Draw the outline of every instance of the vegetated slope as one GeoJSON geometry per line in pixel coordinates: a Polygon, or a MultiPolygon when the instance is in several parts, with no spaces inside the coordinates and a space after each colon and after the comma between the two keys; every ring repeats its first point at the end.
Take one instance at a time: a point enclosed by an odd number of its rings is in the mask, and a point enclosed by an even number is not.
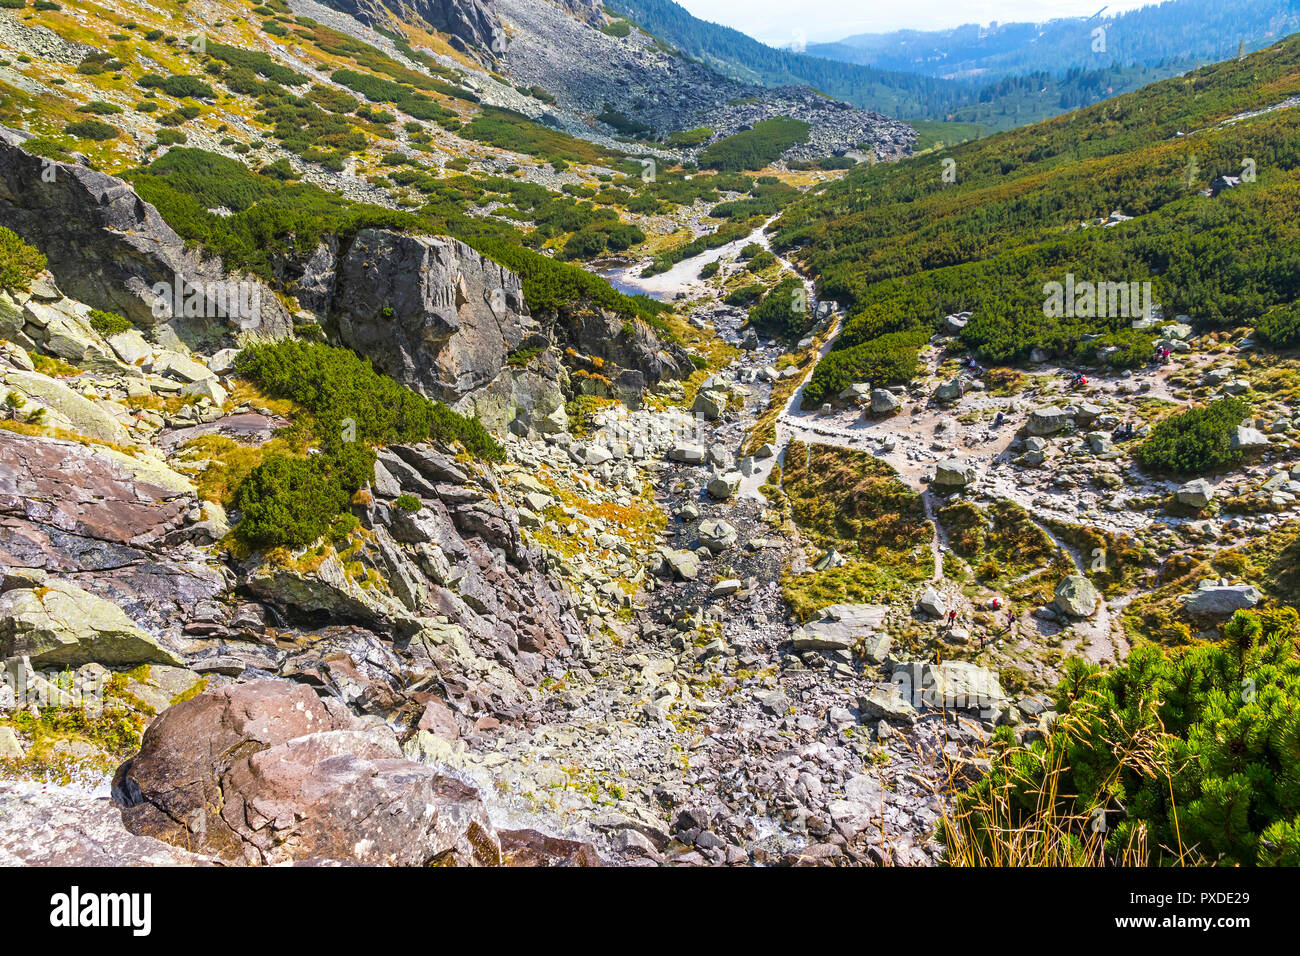
{"type": "Polygon", "coordinates": [[[934,328],[948,314],[969,309],[976,314],[961,333],[961,341],[987,362],[1024,360],[1037,347],[1063,354],[1098,346],[1082,340],[1091,332],[1142,361],[1150,354],[1127,316],[1046,316],[1044,283],[1066,281],[1149,282],[1166,315],[1186,312],[1200,328],[1251,324],[1264,310],[1300,297],[1300,148],[1296,136],[1300,110],[1282,107],[1300,91],[1300,39],[1292,38],[1257,54],[1202,69],[1057,119],[888,166],[862,167],[791,208],[779,222],[775,241],[817,276],[822,296],[847,302],[851,313],[835,346],[804,392],[809,404],[860,378],[863,357],[878,352],[880,337],[917,328],[934,328]],[[1244,166],[1256,179],[1226,190],[1209,189],[1217,175],[1241,176],[1244,166]],[[1116,209],[1135,218],[1103,227],[1091,227],[1116,209]]]}

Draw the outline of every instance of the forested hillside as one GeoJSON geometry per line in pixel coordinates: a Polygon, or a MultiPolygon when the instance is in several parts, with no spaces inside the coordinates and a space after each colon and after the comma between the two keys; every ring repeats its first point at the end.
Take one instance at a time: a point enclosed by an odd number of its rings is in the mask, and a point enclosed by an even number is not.
{"type": "Polygon", "coordinates": [[[804,392],[809,403],[860,377],[881,336],[938,324],[948,314],[968,309],[976,314],[961,333],[962,341],[988,362],[1024,360],[1034,348],[1075,349],[1084,332],[1123,338],[1132,334],[1127,318],[1052,319],[1043,314],[1043,285],[1072,273],[1082,278],[1120,282],[1151,281],[1166,315],[1189,314],[1198,328],[1250,325],[1265,309],[1300,296],[1300,249],[1296,225],[1300,204],[1300,114],[1291,98],[1300,92],[1300,40],[1292,39],[1246,58],[1208,67],[1057,119],[900,163],[857,170],[791,209],[780,221],[774,245],[788,251],[819,278],[821,295],[849,303],[851,313],[833,351],[804,392]],[[1212,182],[1221,174],[1248,180],[1210,195],[1212,182]],[[1118,210],[1134,218],[1097,229],[1088,226],[1118,210]]]}

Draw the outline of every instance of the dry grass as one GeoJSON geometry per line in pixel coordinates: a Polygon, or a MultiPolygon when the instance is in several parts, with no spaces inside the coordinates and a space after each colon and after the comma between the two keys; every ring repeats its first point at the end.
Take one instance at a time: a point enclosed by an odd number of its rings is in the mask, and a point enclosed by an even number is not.
{"type": "MultiPolygon", "coordinates": [[[[1061,789],[1070,769],[1066,762],[1069,740],[1090,727],[1124,725],[1118,720],[1103,722],[1091,720],[1090,705],[1081,702],[1060,718],[1056,731],[1042,752],[1020,747],[1005,748],[995,756],[994,773],[1000,784],[958,795],[960,773],[950,773],[946,814],[940,829],[950,866],[1060,867],[1148,866],[1152,858],[1146,826],[1135,826],[1123,846],[1106,848],[1106,816],[1124,810],[1113,798],[1096,807],[1077,810],[1075,796],[1061,789]],[[1033,799],[1032,809],[1026,814],[1022,800],[1026,793],[1033,799]]],[[[1177,770],[1167,762],[1167,735],[1157,721],[1121,739],[1109,739],[1103,742],[1116,759],[1097,792],[1114,794],[1125,772],[1170,783],[1177,770]]],[[[1198,853],[1180,844],[1168,849],[1168,857],[1185,866],[1204,864],[1198,853]]],[[[1177,833],[1177,809],[1173,817],[1177,833]]]]}

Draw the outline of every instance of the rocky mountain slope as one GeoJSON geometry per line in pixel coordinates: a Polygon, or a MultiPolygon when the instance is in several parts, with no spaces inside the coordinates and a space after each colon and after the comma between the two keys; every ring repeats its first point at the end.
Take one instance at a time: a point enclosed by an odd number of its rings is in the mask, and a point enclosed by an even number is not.
{"type": "MultiPolygon", "coordinates": [[[[582,3],[334,8],[301,0],[248,8],[194,0],[162,10],[73,7],[0,14],[0,40],[16,51],[0,73],[0,634],[0,862],[43,864],[841,865],[976,862],[985,834],[964,829],[1001,774],[1062,746],[1105,763],[1115,726],[1071,739],[1083,694],[1141,686],[1141,737],[1158,757],[1124,779],[1187,807],[1213,791],[1161,762],[1221,715],[1283,729],[1300,673],[1294,654],[1298,501],[1296,325],[1284,257],[1261,255],[1260,235],[1289,244],[1289,196],[1295,45],[1199,76],[1200,98],[1169,82],[1133,101],[956,150],[958,182],[944,182],[934,155],[862,168],[787,116],[800,91],[726,100],[735,88],[582,3]],[[1241,241],[1153,274],[1152,308],[1138,318],[1083,316],[1086,337],[1034,300],[1052,265],[1133,262],[1231,231],[1241,241]],[[1259,182],[1217,178],[1202,190],[1122,172],[1183,169],[1187,144],[1215,149],[1217,173],[1246,146],[1261,160],[1259,182]],[[582,70],[551,91],[511,69],[570,70],[565,55],[613,62],[645,90],[600,93],[582,70]],[[1187,665],[1213,656],[1213,708],[1158,712],[1187,665]],[[446,12],[499,18],[507,40],[501,53],[426,28],[446,12]],[[634,115],[750,125],[651,142],[623,135],[634,115]],[[1230,257],[1255,299],[1189,270],[1230,257]],[[1267,712],[1235,690],[1242,674],[1275,682],[1267,712]]],[[[1192,820],[1198,851],[1265,861],[1284,838],[1215,833],[1213,807],[1192,820]]],[[[880,160],[906,149],[862,116],[825,101],[880,160]]],[[[1266,749],[1248,754],[1250,779],[1285,780],[1288,756],[1266,749]]],[[[1092,793],[1066,826],[1114,813],[1112,793],[1092,793]]],[[[1107,862],[1120,850],[1063,838],[1075,862],[1107,862]]],[[[1092,715],[1129,712],[1104,695],[1092,715]]]]}

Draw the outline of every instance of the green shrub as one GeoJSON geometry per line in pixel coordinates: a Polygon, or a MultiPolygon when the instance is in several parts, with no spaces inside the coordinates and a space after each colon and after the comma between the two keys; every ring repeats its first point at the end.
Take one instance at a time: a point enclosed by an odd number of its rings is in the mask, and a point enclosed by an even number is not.
{"type": "Polygon", "coordinates": [[[77,108],[77,111],[99,115],[111,115],[121,113],[122,109],[114,104],[99,100],[93,100],[77,108]]]}
{"type": "Polygon", "coordinates": [[[789,341],[796,341],[805,335],[814,323],[802,281],[795,277],[787,277],[775,285],[749,313],[749,325],[765,335],[789,341]]]}
{"type": "Polygon", "coordinates": [[[908,383],[919,371],[919,350],[929,339],[929,330],[913,329],[907,331],[893,332],[842,350],[832,351],[820,362],[805,386],[802,399],[802,408],[814,408],[837,395],[850,384],[868,382],[877,387],[908,383]]]}
{"type": "Polygon", "coordinates": [[[1140,368],[1150,362],[1154,353],[1155,338],[1147,333],[1130,329],[1096,336],[1080,344],[1075,353],[1084,360],[1093,360],[1099,357],[1099,353],[1106,349],[1114,349],[1105,358],[1105,362],[1113,368],[1132,369],[1140,368]]]}
{"type": "Polygon", "coordinates": [[[699,162],[700,167],[727,171],[756,170],[764,168],[777,159],[790,147],[808,141],[810,124],[784,116],[757,122],[751,129],[732,135],[710,145],[701,152],[699,162]]]}
{"type": "Polygon", "coordinates": [[[232,67],[246,69],[270,81],[288,86],[298,85],[307,82],[307,77],[277,62],[268,54],[262,51],[246,50],[219,43],[208,41],[206,51],[208,55],[232,67]]]}
{"type": "Polygon", "coordinates": [[[1255,330],[1258,337],[1265,342],[1277,348],[1288,348],[1300,345],[1300,302],[1277,306],[1265,313],[1256,321],[1255,330]]]}
{"type": "Polygon", "coordinates": [[[394,499],[394,506],[402,510],[413,513],[419,511],[422,507],[421,501],[415,496],[408,494],[403,494],[394,499]]]}
{"type": "Polygon", "coordinates": [[[287,339],[277,343],[253,345],[243,350],[237,360],[236,371],[275,397],[292,399],[313,415],[315,431],[331,446],[344,431],[348,419],[354,424],[356,441],[369,445],[432,440],[448,444],[460,441],[474,456],[496,462],[504,459],[503,449],[476,419],[467,418],[398,384],[395,380],[375,372],[370,363],[348,349],[287,339]]]}
{"type": "Polygon", "coordinates": [[[724,304],[741,307],[746,307],[756,302],[762,297],[764,290],[763,286],[751,283],[729,292],[723,299],[724,304]]]}
{"type": "Polygon", "coordinates": [[[186,75],[171,75],[164,77],[154,74],[146,74],[136,82],[140,86],[149,89],[159,89],[168,95],[178,99],[189,98],[215,98],[215,93],[209,85],[198,77],[186,75]]]}
{"type": "Polygon", "coordinates": [[[759,273],[777,263],[776,256],[771,252],[767,250],[762,250],[752,256],[746,267],[749,272],[755,274],[759,273]]]}
{"type": "Polygon", "coordinates": [[[707,127],[702,127],[689,130],[675,131],[668,136],[666,143],[671,146],[688,148],[700,145],[712,137],[714,130],[707,127]]]}
{"type": "Polygon", "coordinates": [[[86,139],[94,141],[106,141],[120,137],[120,132],[116,127],[98,120],[87,119],[68,124],[65,128],[65,133],[78,139],[86,139]]]}
{"type": "Polygon", "coordinates": [[[45,269],[46,257],[34,247],[26,243],[12,231],[0,226],[0,288],[22,291],[26,291],[39,273],[45,269]]]}
{"type": "Polygon", "coordinates": [[[96,309],[92,309],[88,318],[89,324],[101,337],[106,338],[128,331],[134,327],[130,321],[119,314],[96,309]]]}
{"type": "Polygon", "coordinates": [[[1242,452],[1230,448],[1236,429],[1250,413],[1250,405],[1238,398],[1224,398],[1204,406],[1195,407],[1173,415],[1157,423],[1149,435],[1133,452],[1140,464],[1154,471],[1182,473],[1202,473],[1236,463],[1242,458],[1242,452]]]}
{"type": "Polygon", "coordinates": [[[271,455],[240,484],[233,503],[242,515],[236,533],[249,545],[260,548],[305,546],[338,526],[338,517],[346,512],[352,494],[372,480],[375,456],[372,445],[433,439],[442,443],[460,442],[474,456],[500,462],[504,450],[477,420],[463,417],[440,403],[430,401],[373,370],[370,364],[351,351],[319,343],[288,340],[245,348],[236,359],[236,372],[275,397],[291,399],[306,410],[311,420],[306,424],[319,441],[318,453],[304,458],[281,454],[271,455]]]}
{"type": "Polygon", "coordinates": [[[269,456],[251,472],[236,491],[234,506],[241,514],[238,535],[250,545],[263,548],[276,546],[303,547],[323,536],[348,505],[351,492],[331,473],[324,455],[302,458],[278,454],[269,456]]]}
{"type": "Polygon", "coordinates": [[[633,26],[626,20],[618,19],[610,23],[601,25],[600,30],[607,35],[618,38],[624,38],[630,35],[633,26]]]}
{"type": "Polygon", "coordinates": [[[622,223],[608,230],[608,247],[611,251],[620,252],[645,241],[646,235],[640,228],[633,224],[622,223]]]}
{"type": "Polygon", "coordinates": [[[165,128],[158,131],[156,139],[156,144],[164,146],[168,146],[187,143],[187,135],[179,130],[165,128]]]}
{"type": "Polygon", "coordinates": [[[1135,647],[1123,665],[1106,670],[1077,658],[1067,661],[1066,676],[1056,690],[1057,721],[1051,736],[1028,747],[1013,747],[1004,735],[1004,748],[987,776],[958,797],[958,815],[984,856],[1012,830],[1045,819],[1074,820],[1074,832],[1064,835],[1079,849],[1097,831],[1088,829],[1105,812],[1104,853],[1115,861],[1144,834],[1154,864],[1179,864],[1181,855],[1219,865],[1300,865],[1300,789],[1296,775],[1296,756],[1300,741],[1300,663],[1294,645],[1300,638],[1300,619],[1292,607],[1262,613],[1238,612],[1224,628],[1224,641],[1174,651],[1151,645],[1135,647]],[[1140,756],[1126,752],[1129,745],[1142,748],[1140,756]]]}
{"type": "Polygon", "coordinates": [[[704,265],[698,273],[698,277],[702,279],[707,279],[717,275],[720,270],[720,263],[715,260],[704,265]]]}

